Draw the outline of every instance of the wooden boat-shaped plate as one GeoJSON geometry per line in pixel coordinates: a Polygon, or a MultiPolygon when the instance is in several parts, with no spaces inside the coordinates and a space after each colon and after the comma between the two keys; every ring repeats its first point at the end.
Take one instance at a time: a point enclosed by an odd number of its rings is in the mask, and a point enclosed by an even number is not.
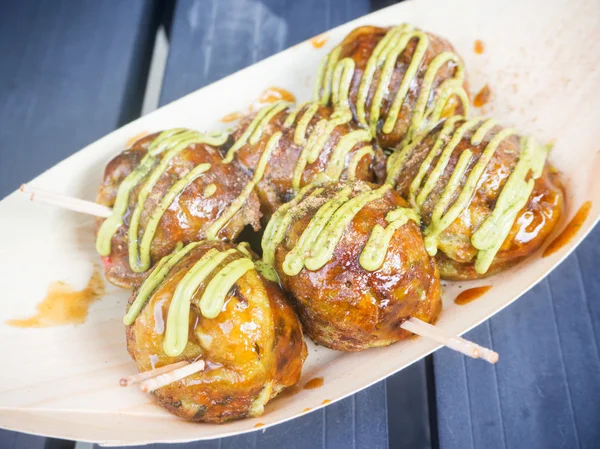
{"type": "MultiPolygon", "coordinates": [[[[597,110],[600,103],[600,40],[595,38],[600,25],[600,4],[595,0],[544,0],[485,2],[478,0],[418,0],[392,6],[327,32],[325,45],[318,49],[307,41],[174,102],[102,138],[33,180],[34,186],[93,200],[105,165],[136,134],[173,127],[188,127],[203,130],[224,126],[218,119],[235,111],[244,111],[267,87],[276,86],[293,92],[299,101],[309,100],[319,60],[356,26],[370,24],[384,26],[408,22],[448,38],[465,59],[473,93],[488,83],[493,95],[487,106],[474,112],[494,115],[503,125],[516,127],[544,141],[556,142],[550,159],[563,172],[567,191],[567,209],[557,235],[585,202],[592,201],[589,216],[573,239],[553,255],[543,258],[541,250],[516,268],[480,282],[447,283],[444,294],[444,309],[438,326],[460,335],[500,311],[538,282],[584,238],[600,217],[600,129],[597,110]],[[463,306],[453,304],[460,285],[463,289],[485,284],[494,286],[482,299],[463,306]],[[484,54],[474,52],[474,42],[479,39],[486,45],[484,54]]],[[[51,285],[59,279],[77,289],[84,288],[101,262],[94,249],[93,220],[87,216],[28,201],[17,191],[0,202],[0,235],[4,236],[0,251],[0,352],[3,358],[0,373],[0,427],[76,440],[93,441],[109,445],[185,441],[216,438],[252,431],[258,422],[268,426],[302,415],[304,410],[322,407],[325,400],[337,401],[393,374],[437,349],[437,345],[420,337],[384,348],[349,354],[310,346],[301,384],[314,377],[324,377],[324,386],[271,401],[262,417],[217,425],[182,422],[151,403],[150,398],[136,389],[119,388],[119,378],[136,370],[126,351],[122,318],[129,293],[106,284],[104,297],[93,303],[84,324],[41,328],[22,328],[6,325],[7,320],[31,316],[51,285]]]]}

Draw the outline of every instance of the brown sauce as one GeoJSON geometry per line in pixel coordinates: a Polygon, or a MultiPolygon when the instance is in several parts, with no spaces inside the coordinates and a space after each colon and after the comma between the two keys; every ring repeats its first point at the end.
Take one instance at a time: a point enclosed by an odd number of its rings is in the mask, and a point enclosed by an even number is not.
{"type": "Polygon", "coordinates": [[[283,100],[283,101],[292,102],[292,103],[296,101],[295,95],[288,91],[282,88],[274,87],[270,87],[263,92],[259,98],[259,103],[272,103],[283,100]]]}
{"type": "Polygon", "coordinates": [[[134,143],[135,143],[139,140],[148,135],[148,131],[143,131],[133,136],[126,141],[126,148],[128,148],[132,147],[134,143]]]}
{"type": "Polygon", "coordinates": [[[329,38],[326,34],[321,34],[310,39],[312,46],[316,49],[322,48],[329,38]]]}
{"type": "Polygon", "coordinates": [[[228,123],[233,122],[239,120],[244,117],[244,114],[240,112],[233,112],[221,118],[220,121],[224,123],[228,123]]]}
{"type": "Polygon", "coordinates": [[[325,405],[331,403],[332,401],[328,399],[326,399],[320,404],[325,405]]]}
{"type": "Polygon", "coordinates": [[[264,425],[264,423],[258,423],[254,425],[254,429],[255,428],[263,427],[264,425]]]}
{"type": "Polygon", "coordinates": [[[556,237],[544,251],[542,257],[546,257],[556,252],[568,243],[569,243],[579,230],[586,220],[589,214],[592,205],[592,201],[585,201],[575,215],[560,234],[556,237]]]}
{"type": "Polygon", "coordinates": [[[469,303],[477,299],[489,291],[493,286],[482,286],[468,289],[460,293],[454,300],[455,304],[460,305],[464,305],[469,303]]]}
{"type": "Polygon", "coordinates": [[[80,324],[85,322],[90,305],[104,295],[105,289],[104,282],[99,269],[96,266],[92,275],[85,288],[79,291],[74,289],[61,281],[52,283],[48,288],[46,296],[42,302],[37,305],[35,315],[24,319],[15,319],[9,320],[5,323],[10,326],[24,328],[38,328],[56,326],[71,324],[80,324]]]}
{"type": "Polygon", "coordinates": [[[319,388],[324,385],[324,380],[322,377],[318,377],[310,380],[305,384],[303,388],[306,389],[314,389],[319,388]]]}
{"type": "Polygon", "coordinates": [[[474,45],[474,52],[477,54],[483,54],[485,49],[484,43],[480,40],[475,40],[474,45]]]}
{"type": "Polygon", "coordinates": [[[303,413],[307,412],[311,410],[311,408],[306,408],[302,410],[303,413]]]}
{"type": "Polygon", "coordinates": [[[487,104],[491,95],[491,91],[488,85],[487,84],[478,92],[473,101],[473,105],[478,108],[480,108],[486,104],[487,104]]]}

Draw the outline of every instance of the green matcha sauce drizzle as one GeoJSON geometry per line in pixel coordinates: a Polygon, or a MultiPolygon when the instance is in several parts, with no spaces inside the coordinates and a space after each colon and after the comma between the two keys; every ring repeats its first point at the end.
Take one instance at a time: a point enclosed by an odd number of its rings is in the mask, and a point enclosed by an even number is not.
{"type": "MultiPolygon", "coordinates": [[[[318,102],[307,102],[288,113],[283,123],[284,130],[296,125],[293,137],[294,144],[301,147],[300,153],[292,177],[292,186],[294,193],[298,193],[306,166],[315,162],[325,147],[328,140],[337,126],[349,123],[353,119],[349,109],[338,109],[327,119],[320,119],[307,137],[308,128],[319,107],[318,102]]],[[[244,188],[242,192],[216,221],[207,230],[207,239],[216,239],[218,233],[235,214],[242,208],[254,189],[263,178],[268,164],[283,135],[283,131],[277,131],[271,135],[259,160],[252,179],[244,188]]],[[[334,146],[325,170],[320,175],[318,181],[339,179],[344,171],[347,157],[355,146],[361,143],[369,143],[373,138],[368,130],[359,129],[348,133],[339,139],[334,146]]],[[[233,161],[236,154],[245,144],[257,144],[265,130],[276,115],[286,110],[289,105],[287,102],[276,102],[260,110],[244,132],[229,150],[223,162],[227,164],[233,161]]],[[[348,178],[354,179],[359,162],[365,156],[374,156],[373,146],[367,145],[358,150],[351,159],[348,170],[348,178]]],[[[264,268],[271,281],[275,279],[271,271],[264,268]]]]}
{"type": "MultiPolygon", "coordinates": [[[[341,239],[346,228],[360,210],[368,204],[381,198],[392,188],[388,183],[375,190],[369,190],[352,197],[352,188],[348,186],[342,188],[332,197],[321,205],[307,225],[294,248],[286,256],[282,265],[283,272],[290,276],[295,276],[304,268],[314,271],[321,268],[332,259],[335,248],[341,239]]],[[[275,262],[275,250],[283,241],[288,228],[295,217],[304,215],[307,202],[302,200],[312,197],[316,197],[323,191],[322,187],[307,185],[293,201],[284,205],[274,214],[265,231],[262,242],[264,263],[272,266],[275,262]]],[[[376,225],[359,259],[361,266],[369,271],[375,271],[381,267],[394,232],[410,220],[420,224],[419,216],[413,209],[400,207],[386,214],[387,227],[376,225]]]]}
{"type": "MultiPolygon", "coordinates": [[[[169,306],[163,348],[166,354],[173,357],[182,354],[188,340],[190,308],[192,300],[196,301],[202,315],[207,318],[215,318],[221,311],[228,293],[236,282],[246,273],[255,267],[249,251],[243,245],[223,251],[219,251],[213,248],[207,251],[189,270],[178,283],[169,306]],[[199,299],[195,298],[196,293],[201,284],[212,276],[199,299]]],[[[127,325],[131,325],[135,320],[145,304],[174,267],[180,261],[202,242],[194,242],[184,247],[180,244],[173,253],[160,260],[154,269],[141,285],[136,296],[123,321],[127,325]]]]}
{"type": "MultiPolygon", "coordinates": [[[[418,41],[408,67],[393,99],[382,128],[383,134],[389,134],[394,130],[401,109],[419,72],[429,46],[430,37],[425,33],[406,24],[390,29],[374,49],[363,71],[358,89],[355,110],[357,120],[375,135],[382,111],[383,101],[389,90],[397,59],[414,38],[418,41]],[[380,71],[377,79],[367,122],[366,102],[374,82],[375,74],[380,71]]],[[[468,114],[469,98],[463,87],[465,72],[462,60],[454,52],[446,51],[434,57],[430,62],[425,72],[414,108],[409,129],[402,143],[406,143],[423,130],[426,123],[436,123],[440,118],[449,99],[454,96],[461,101],[464,114],[468,114]],[[453,63],[456,67],[453,77],[445,80],[438,86],[434,88],[434,84],[438,71],[449,63],[453,63]],[[434,95],[432,105],[428,107],[431,95],[434,95]]],[[[315,98],[324,106],[330,102],[337,108],[346,109],[350,106],[349,94],[356,63],[350,57],[339,60],[343,42],[324,58],[319,69],[315,90],[315,98]]]]}
{"type": "Polygon", "coordinates": [[[150,247],[160,220],[164,213],[183,190],[195,180],[210,168],[210,164],[199,164],[181,179],[172,185],[152,212],[148,220],[140,243],[139,234],[140,218],[147,199],[159,179],[168,169],[174,158],[191,145],[198,144],[206,144],[216,146],[224,144],[227,138],[226,134],[208,135],[194,131],[182,129],[172,129],[163,132],[151,143],[146,154],[142,159],[139,165],[127,176],[119,186],[112,215],[103,222],[97,235],[96,248],[100,255],[107,256],[111,254],[111,239],[123,223],[123,218],[127,210],[130,194],[143,181],[131,218],[128,233],[129,263],[133,272],[144,272],[151,266],[150,253],[150,247]]]}
{"type": "MultiPolygon", "coordinates": [[[[478,250],[475,266],[476,272],[482,274],[488,270],[495,256],[509,233],[519,211],[525,206],[532,191],[535,182],[541,175],[549,148],[539,144],[529,137],[521,137],[520,142],[521,153],[518,162],[504,185],[492,212],[472,236],[471,243],[478,250]],[[527,180],[529,172],[532,176],[527,180]]],[[[479,186],[482,176],[502,141],[518,133],[512,129],[505,129],[492,135],[477,161],[465,177],[468,168],[474,156],[472,150],[464,150],[460,155],[451,175],[433,210],[431,222],[424,231],[426,249],[431,256],[437,253],[439,237],[468,207],[479,186]]],[[[452,117],[447,119],[433,146],[421,164],[418,173],[410,185],[409,200],[419,211],[447,168],[453,152],[467,133],[473,133],[470,141],[471,145],[478,146],[497,123],[491,119],[477,118],[465,121],[462,117],[452,117]],[[432,163],[437,157],[437,163],[432,169],[432,163]],[[460,120],[464,121],[460,126],[456,126],[460,120]]],[[[398,177],[404,168],[412,153],[422,140],[422,136],[388,159],[388,177],[385,184],[394,186],[398,177]]]]}

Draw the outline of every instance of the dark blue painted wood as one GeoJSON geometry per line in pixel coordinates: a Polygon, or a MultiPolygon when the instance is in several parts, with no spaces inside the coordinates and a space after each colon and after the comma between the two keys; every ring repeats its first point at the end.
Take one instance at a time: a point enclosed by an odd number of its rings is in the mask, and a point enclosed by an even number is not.
{"type": "MultiPolygon", "coordinates": [[[[82,147],[116,128],[125,121],[131,119],[140,108],[146,67],[152,42],[155,3],[138,0],[127,2],[92,2],[3,0],[0,10],[0,154],[0,198],[82,147]]],[[[0,449],[52,449],[73,447],[74,443],[0,430],[0,449]]]]}
{"type": "Polygon", "coordinates": [[[438,423],[440,447],[444,449],[465,448],[598,448],[600,443],[600,339],[600,309],[599,296],[600,278],[597,271],[597,262],[600,255],[600,226],[586,240],[580,248],[535,288],[508,308],[468,334],[474,340],[493,347],[501,354],[500,362],[493,367],[477,361],[469,360],[447,350],[440,350],[434,355],[438,423]]]}
{"type": "Polygon", "coordinates": [[[141,0],[125,2],[108,2],[34,1],[4,0],[2,4],[0,18],[0,180],[0,198],[69,155],[113,130],[139,112],[147,67],[148,49],[151,44],[154,3],[141,0]]]}

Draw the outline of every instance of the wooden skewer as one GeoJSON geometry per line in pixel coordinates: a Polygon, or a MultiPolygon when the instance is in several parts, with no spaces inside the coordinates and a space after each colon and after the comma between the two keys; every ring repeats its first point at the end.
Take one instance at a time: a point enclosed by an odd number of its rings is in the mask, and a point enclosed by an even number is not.
{"type": "Polygon", "coordinates": [[[59,194],[28,186],[24,184],[20,186],[20,191],[28,195],[30,200],[37,201],[61,207],[70,210],[99,217],[106,218],[112,215],[112,209],[108,207],[92,202],[59,194]]]}
{"type": "Polygon", "coordinates": [[[181,361],[176,363],[168,365],[158,368],[133,375],[128,376],[120,380],[120,385],[124,387],[136,384],[163,374],[168,373],[180,368],[189,364],[189,361],[181,361]]]}
{"type": "MultiPolygon", "coordinates": [[[[482,358],[490,363],[496,363],[499,357],[497,353],[489,349],[476,344],[461,337],[451,335],[434,326],[416,318],[411,318],[403,323],[401,327],[415,334],[432,339],[452,349],[474,358],[482,358]]],[[[179,364],[183,363],[187,366],[188,362],[181,362],[126,378],[121,379],[121,385],[125,386],[135,383],[141,382],[141,389],[147,388],[149,392],[199,371],[204,368],[204,361],[191,363],[189,367],[179,364]],[[184,373],[196,368],[195,370],[176,378],[179,374],[179,370],[184,373]],[[167,382],[157,387],[158,379],[164,379],[159,382],[167,382]]],[[[23,193],[28,194],[31,201],[38,201],[58,206],[67,209],[99,217],[106,218],[112,215],[112,209],[96,203],[55,193],[32,187],[23,184],[20,189],[23,193]]]]}
{"type": "Polygon", "coordinates": [[[184,366],[173,370],[164,374],[159,375],[155,377],[141,382],[140,385],[140,389],[145,392],[150,392],[167,385],[182,379],[203,370],[205,366],[205,362],[202,359],[195,362],[187,364],[184,366]]]}
{"type": "Polygon", "coordinates": [[[437,327],[416,318],[411,318],[403,323],[401,327],[408,331],[426,338],[429,338],[442,344],[450,348],[473,358],[481,358],[493,364],[497,362],[499,358],[498,354],[494,351],[476,344],[461,337],[451,335],[442,330],[437,327]]]}

